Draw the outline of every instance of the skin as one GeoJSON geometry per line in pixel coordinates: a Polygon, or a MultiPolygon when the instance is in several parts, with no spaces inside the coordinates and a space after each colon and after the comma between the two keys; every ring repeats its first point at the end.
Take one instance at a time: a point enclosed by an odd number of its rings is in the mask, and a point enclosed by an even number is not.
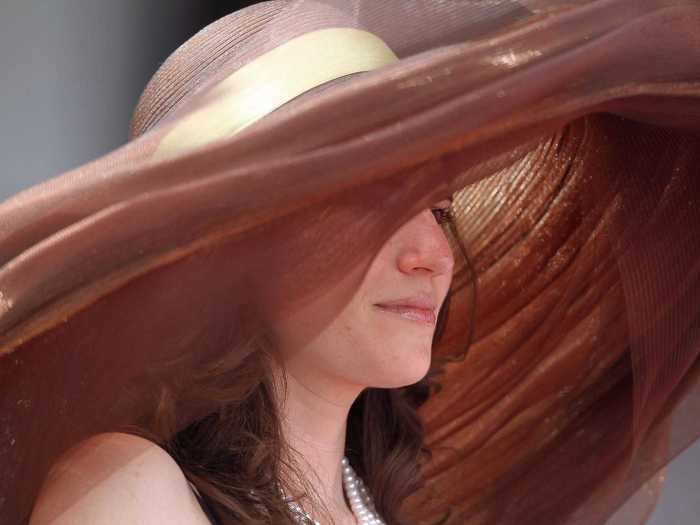
{"type": "MultiPolygon", "coordinates": [[[[382,247],[372,262],[360,288],[341,312],[317,337],[300,348],[295,344],[305,319],[312,318],[325,306],[321,303],[287,319],[278,329],[281,347],[286,353],[284,361],[287,374],[287,398],[281,403],[282,422],[286,440],[301,454],[293,456],[307,466],[307,473],[338,525],[356,523],[343,493],[341,460],[344,453],[347,417],[352,403],[366,387],[395,388],[416,383],[425,376],[430,367],[432,344],[435,326],[426,326],[380,310],[373,304],[399,299],[423,291],[431,294],[436,304],[436,317],[450,287],[454,264],[453,254],[443,230],[429,209],[425,209],[402,226],[382,247]]],[[[433,207],[447,207],[450,201],[442,201],[433,207]]]]}
{"type": "MultiPolygon", "coordinates": [[[[356,524],[343,493],[341,461],[344,451],[347,417],[352,403],[364,389],[370,387],[395,388],[415,383],[424,377],[430,366],[434,326],[423,325],[380,310],[373,304],[398,299],[423,291],[431,294],[436,304],[436,316],[450,286],[454,264],[452,252],[444,232],[430,209],[425,209],[404,224],[382,247],[374,259],[360,287],[338,316],[311,341],[298,348],[296,341],[305,316],[314,316],[314,305],[289,318],[277,328],[287,376],[287,396],[279,401],[284,435],[309,478],[330,511],[337,525],[356,524]]],[[[51,471],[35,504],[29,525],[64,524],[81,525],[159,523],[196,525],[209,523],[178,465],[163,449],[145,439],[121,433],[108,433],[94,436],[77,447],[51,471]]],[[[446,207],[450,201],[441,201],[433,207],[446,207]]]]}

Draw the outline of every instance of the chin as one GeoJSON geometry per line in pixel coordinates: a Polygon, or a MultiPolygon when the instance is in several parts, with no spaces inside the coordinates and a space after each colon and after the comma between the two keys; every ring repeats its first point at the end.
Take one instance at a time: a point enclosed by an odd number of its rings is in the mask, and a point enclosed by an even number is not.
{"type": "Polygon", "coordinates": [[[429,370],[431,363],[429,349],[426,352],[427,358],[419,357],[414,357],[410,359],[397,360],[396,366],[386,371],[384,375],[381,388],[398,388],[414,384],[418,382],[425,377],[429,370]]]}

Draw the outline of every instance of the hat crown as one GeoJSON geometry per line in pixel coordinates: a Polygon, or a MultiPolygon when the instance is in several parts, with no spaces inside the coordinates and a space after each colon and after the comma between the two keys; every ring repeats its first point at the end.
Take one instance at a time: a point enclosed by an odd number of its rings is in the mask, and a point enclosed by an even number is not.
{"type": "MultiPolygon", "coordinates": [[[[131,119],[129,129],[129,140],[136,138],[154,127],[191,99],[201,89],[221,81],[280,47],[311,33],[332,28],[353,28],[367,32],[358,22],[352,12],[345,12],[340,7],[314,1],[310,2],[314,16],[301,19],[289,16],[288,1],[272,0],[254,4],[225,16],[204,27],[176,49],[163,63],[149,81],[140,97],[131,119]]],[[[357,41],[343,51],[343,55],[361,56],[368,54],[367,45],[358,45],[357,41]]],[[[338,72],[337,77],[374,68],[370,67],[356,67],[354,71],[338,72]]],[[[383,55],[393,54],[392,61],[399,60],[385,43],[386,51],[383,55]]],[[[300,56],[298,63],[304,65],[304,57],[300,56]]],[[[368,52],[377,54],[376,49],[368,52]]],[[[352,10],[349,4],[346,9],[352,10]]]]}

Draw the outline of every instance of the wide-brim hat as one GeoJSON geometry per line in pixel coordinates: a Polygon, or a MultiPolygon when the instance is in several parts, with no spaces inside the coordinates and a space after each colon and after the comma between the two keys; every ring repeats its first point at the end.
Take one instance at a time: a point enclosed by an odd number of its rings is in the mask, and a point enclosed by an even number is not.
{"type": "MultiPolygon", "coordinates": [[[[0,204],[0,513],[3,523],[22,523],[52,462],[66,449],[91,434],[116,428],[157,402],[146,386],[167,380],[172,360],[192,366],[219,358],[241,339],[255,337],[248,320],[265,327],[317,300],[327,301],[327,315],[309,333],[322,329],[353,295],[377,251],[408,219],[441,199],[452,198],[453,228],[446,228],[457,263],[433,357],[445,367],[440,386],[419,408],[433,457],[424,469],[426,487],[406,503],[416,518],[434,518],[452,506],[454,524],[602,524],[626,501],[616,523],[641,523],[654,507],[663,478],[658,470],[700,436],[697,414],[700,325],[700,8],[698,0],[454,1],[303,0],[263,2],[224,17],[193,36],[163,63],[142,95],[132,121],[131,140],[113,152],[20,193],[0,204]]],[[[182,400],[180,426],[207,411],[200,400],[182,400]]]]}

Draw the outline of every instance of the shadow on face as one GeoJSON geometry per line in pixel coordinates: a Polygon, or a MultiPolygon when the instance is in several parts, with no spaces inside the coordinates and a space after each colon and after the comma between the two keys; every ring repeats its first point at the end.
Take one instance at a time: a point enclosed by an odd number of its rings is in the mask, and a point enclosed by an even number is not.
{"type": "Polygon", "coordinates": [[[373,259],[361,285],[352,298],[332,321],[310,341],[303,334],[306,327],[313,325],[313,319],[323,314],[324,303],[319,301],[293,314],[277,327],[280,346],[287,370],[296,380],[317,391],[339,392],[346,386],[350,399],[366,387],[395,388],[416,383],[424,377],[430,367],[432,342],[439,310],[450,288],[454,265],[453,253],[440,221],[444,219],[441,214],[449,207],[450,201],[446,200],[422,211],[401,226],[385,243],[373,259]]]}

